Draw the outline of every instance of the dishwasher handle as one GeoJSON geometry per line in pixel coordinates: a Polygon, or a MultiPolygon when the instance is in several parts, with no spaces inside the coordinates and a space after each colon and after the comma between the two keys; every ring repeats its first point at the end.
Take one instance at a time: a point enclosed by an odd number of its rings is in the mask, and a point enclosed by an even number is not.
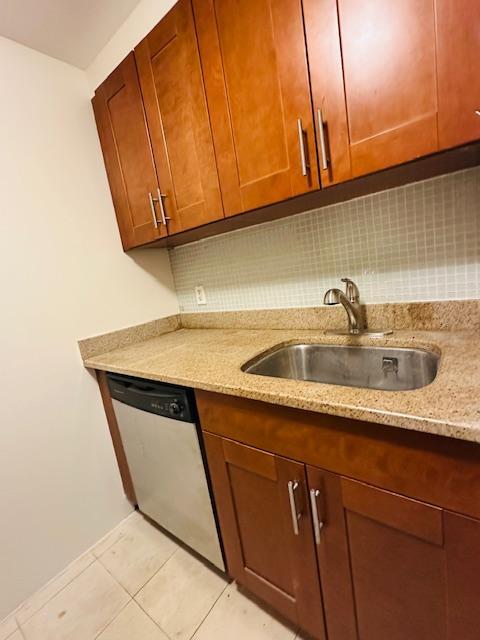
{"type": "Polygon", "coordinates": [[[111,397],[115,400],[138,409],[186,422],[196,422],[196,416],[194,399],[192,391],[186,388],[174,386],[165,383],[126,376],[120,374],[108,373],[108,380],[111,397]]]}
{"type": "Polygon", "coordinates": [[[139,391],[146,391],[155,389],[156,387],[155,383],[147,380],[142,380],[134,378],[127,377],[120,374],[108,373],[108,379],[116,385],[126,389],[130,389],[134,388],[139,391]]]}
{"type": "Polygon", "coordinates": [[[146,397],[159,398],[166,399],[171,397],[172,393],[167,393],[156,391],[154,387],[151,387],[150,389],[139,387],[133,384],[126,387],[130,393],[141,395],[146,397]]]}
{"type": "Polygon", "coordinates": [[[147,397],[164,398],[168,398],[172,396],[172,392],[168,389],[164,390],[159,390],[158,385],[147,380],[140,380],[128,379],[121,376],[117,376],[113,374],[109,374],[109,378],[113,383],[114,387],[120,387],[124,390],[128,390],[129,393],[141,394],[147,397]]]}

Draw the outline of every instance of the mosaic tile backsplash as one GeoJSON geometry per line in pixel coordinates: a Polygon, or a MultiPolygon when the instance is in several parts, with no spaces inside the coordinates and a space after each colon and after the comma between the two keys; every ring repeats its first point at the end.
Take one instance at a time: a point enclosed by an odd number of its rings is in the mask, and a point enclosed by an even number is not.
{"type": "Polygon", "coordinates": [[[480,167],[396,188],[335,205],[207,239],[170,250],[170,259],[181,312],[192,312],[317,306],[323,303],[323,294],[328,288],[342,286],[339,278],[347,276],[358,282],[363,303],[422,301],[480,298],[480,167]],[[201,284],[205,289],[207,304],[197,305],[194,288],[201,284]]]}

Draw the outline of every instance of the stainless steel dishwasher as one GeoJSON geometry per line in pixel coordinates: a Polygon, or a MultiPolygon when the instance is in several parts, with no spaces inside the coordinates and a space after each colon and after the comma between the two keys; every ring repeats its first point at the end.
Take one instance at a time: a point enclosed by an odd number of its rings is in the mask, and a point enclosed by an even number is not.
{"type": "Polygon", "coordinates": [[[194,396],[192,390],[157,382],[109,373],[108,380],[114,408],[140,511],[149,517],[223,571],[225,567],[210,489],[209,480],[197,422],[194,396]]]}

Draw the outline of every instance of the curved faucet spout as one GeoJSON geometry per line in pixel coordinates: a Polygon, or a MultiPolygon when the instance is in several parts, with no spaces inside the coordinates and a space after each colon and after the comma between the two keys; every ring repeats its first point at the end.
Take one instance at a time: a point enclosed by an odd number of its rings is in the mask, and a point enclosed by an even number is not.
{"type": "Polygon", "coordinates": [[[356,334],[360,333],[366,329],[366,325],[362,313],[361,307],[357,299],[351,300],[339,289],[334,288],[327,291],[324,297],[324,304],[329,305],[334,305],[341,304],[347,313],[349,325],[349,333],[356,334]]]}

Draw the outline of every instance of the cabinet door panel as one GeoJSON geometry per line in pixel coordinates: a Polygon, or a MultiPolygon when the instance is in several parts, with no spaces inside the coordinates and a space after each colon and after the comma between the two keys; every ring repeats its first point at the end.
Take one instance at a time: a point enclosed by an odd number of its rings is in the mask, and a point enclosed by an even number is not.
{"type": "Polygon", "coordinates": [[[305,470],[303,465],[209,434],[204,434],[207,455],[226,554],[229,572],[236,580],[295,623],[300,625],[316,638],[324,639],[324,631],[321,594],[318,579],[306,490],[305,470]],[[298,522],[298,535],[294,534],[289,498],[288,481],[299,482],[295,493],[297,511],[302,514],[298,522]]]}
{"type": "Polygon", "coordinates": [[[356,622],[356,616],[350,568],[350,559],[340,480],[340,476],[317,468],[308,466],[307,471],[309,490],[314,492],[318,491],[319,495],[314,497],[316,502],[319,519],[323,526],[320,531],[320,539],[316,546],[324,605],[327,634],[329,640],[358,640],[356,622]]]}
{"type": "Polygon", "coordinates": [[[325,619],[329,640],[406,640],[475,640],[480,626],[480,613],[476,603],[480,592],[480,522],[464,516],[443,511],[436,507],[315,468],[307,467],[309,489],[318,491],[317,502],[320,520],[323,524],[317,551],[325,610],[325,619]]]}
{"type": "Polygon", "coordinates": [[[448,588],[448,640],[477,640],[479,636],[480,620],[479,596],[480,592],[480,522],[476,520],[453,513],[445,512],[444,515],[447,574],[448,588]]]}
{"type": "Polygon", "coordinates": [[[190,0],[180,0],[174,7],[135,49],[135,53],[161,188],[165,195],[164,206],[170,220],[168,224],[169,232],[174,233],[224,217],[212,139],[190,0]]]}
{"type": "Polygon", "coordinates": [[[194,0],[194,8],[223,196],[227,215],[258,207],[318,188],[318,173],[314,143],[314,134],[301,5],[301,0],[194,0]],[[306,175],[302,175],[301,144],[310,167],[306,175]],[[303,133],[299,136],[298,119],[303,127],[303,133]]]}
{"type": "Polygon", "coordinates": [[[92,101],[109,182],[122,241],[124,248],[128,249],[153,241],[166,234],[166,230],[154,220],[149,198],[149,192],[156,197],[157,193],[157,178],[143,106],[134,57],[132,52],[96,91],[92,101]]]}
{"type": "Polygon", "coordinates": [[[355,0],[338,0],[339,16],[351,150],[352,169],[355,176],[374,171],[432,153],[438,149],[435,30],[434,4],[431,0],[370,0],[366,3],[355,0]]]}
{"type": "Polygon", "coordinates": [[[351,178],[350,150],[342,64],[342,60],[336,0],[303,0],[305,25],[317,140],[321,181],[323,187],[351,178]]]}
{"type": "Polygon", "coordinates": [[[437,26],[437,50],[439,109],[439,140],[441,148],[447,148],[474,140],[480,139],[480,118],[477,112],[480,108],[480,74],[478,68],[478,60],[480,48],[480,2],[476,0],[436,0],[437,26]]]}
{"type": "Polygon", "coordinates": [[[446,589],[445,556],[443,546],[442,513],[440,509],[356,482],[342,478],[341,483],[347,530],[359,636],[371,640],[379,640],[387,637],[391,640],[423,640],[427,638],[446,639],[446,589]]]}

